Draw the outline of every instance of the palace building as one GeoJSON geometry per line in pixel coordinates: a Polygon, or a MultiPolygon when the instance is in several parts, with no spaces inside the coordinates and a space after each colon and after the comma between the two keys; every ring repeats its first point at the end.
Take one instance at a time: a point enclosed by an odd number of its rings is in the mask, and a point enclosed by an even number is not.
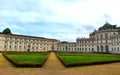
{"type": "Polygon", "coordinates": [[[61,51],[76,52],[91,52],[106,53],[115,53],[120,54],[120,27],[116,27],[116,25],[112,25],[106,22],[106,24],[105,24],[97,30],[95,30],[95,31],[91,33],[89,38],[78,38],[77,37],[76,42],[72,42],[58,43],[57,46],[57,48],[58,46],[57,51],[61,51]]]}
{"type": "Polygon", "coordinates": [[[60,40],[45,38],[41,37],[29,36],[23,35],[9,34],[0,34],[0,51],[23,51],[38,52],[43,52],[53,50],[54,45],[60,42],[58,41],[60,40]]]}
{"type": "Polygon", "coordinates": [[[0,51],[22,51],[39,52],[52,51],[56,51],[73,52],[90,52],[107,53],[115,53],[120,54],[120,27],[115,26],[117,25],[112,25],[106,22],[103,26],[91,33],[90,34],[89,38],[78,38],[77,37],[76,42],[60,42],[60,40],[47,38],[42,37],[28,36],[24,35],[8,34],[0,34],[0,51]]]}

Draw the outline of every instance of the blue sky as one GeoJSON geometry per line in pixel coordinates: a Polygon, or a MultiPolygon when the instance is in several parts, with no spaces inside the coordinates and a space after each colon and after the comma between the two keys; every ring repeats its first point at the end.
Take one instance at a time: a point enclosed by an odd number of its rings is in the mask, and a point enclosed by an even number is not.
{"type": "Polygon", "coordinates": [[[75,38],[84,37],[89,37],[89,33],[102,26],[107,21],[112,24],[118,24],[116,25],[120,26],[120,17],[119,0],[0,0],[0,31],[3,31],[3,29],[7,28],[7,27],[11,29],[12,33],[19,34],[37,36],[51,38],[58,39],[62,41],[74,41],[77,39],[75,38]]]}

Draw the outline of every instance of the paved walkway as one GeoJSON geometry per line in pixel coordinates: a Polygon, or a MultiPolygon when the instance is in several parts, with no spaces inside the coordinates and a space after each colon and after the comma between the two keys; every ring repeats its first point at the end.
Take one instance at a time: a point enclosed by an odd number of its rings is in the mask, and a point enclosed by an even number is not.
{"type": "Polygon", "coordinates": [[[47,60],[44,64],[42,68],[45,69],[64,69],[65,68],[62,63],[61,63],[57,57],[54,52],[51,52],[47,60]]]}
{"type": "Polygon", "coordinates": [[[0,52],[0,68],[7,68],[11,66],[11,64],[7,61],[8,60],[4,58],[0,52]]]}

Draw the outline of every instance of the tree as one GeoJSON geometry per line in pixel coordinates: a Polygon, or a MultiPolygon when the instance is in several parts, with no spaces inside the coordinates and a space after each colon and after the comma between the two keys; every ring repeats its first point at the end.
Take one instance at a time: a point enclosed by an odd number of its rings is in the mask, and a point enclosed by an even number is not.
{"type": "Polygon", "coordinates": [[[5,34],[12,34],[10,29],[9,28],[5,28],[7,29],[4,29],[2,33],[5,34]]]}
{"type": "Polygon", "coordinates": [[[67,41],[63,41],[60,43],[69,43],[67,41]]]}

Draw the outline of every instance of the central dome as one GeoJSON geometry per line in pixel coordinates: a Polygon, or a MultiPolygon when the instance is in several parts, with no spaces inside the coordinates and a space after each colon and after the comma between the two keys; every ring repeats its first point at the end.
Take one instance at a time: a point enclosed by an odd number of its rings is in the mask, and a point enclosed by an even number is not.
{"type": "Polygon", "coordinates": [[[103,26],[98,29],[98,30],[102,30],[111,29],[116,29],[116,25],[111,25],[110,23],[106,22],[103,26]]]}

